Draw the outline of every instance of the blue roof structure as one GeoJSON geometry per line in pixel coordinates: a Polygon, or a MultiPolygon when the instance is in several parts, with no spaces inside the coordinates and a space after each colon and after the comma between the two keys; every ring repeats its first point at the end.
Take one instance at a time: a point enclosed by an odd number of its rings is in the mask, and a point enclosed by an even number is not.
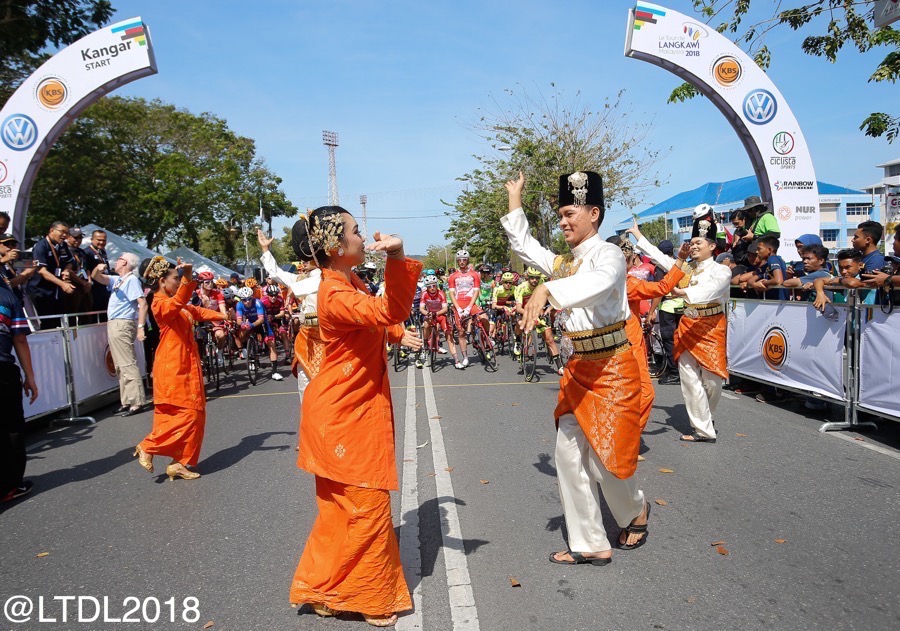
{"type": "MultiPolygon", "coordinates": [[[[636,214],[639,219],[647,219],[667,213],[689,210],[702,203],[706,203],[715,207],[738,203],[742,204],[745,198],[754,195],[760,195],[760,190],[755,175],[723,182],[710,182],[692,190],[680,193],[636,214]]],[[[818,183],[819,195],[865,194],[864,192],[819,181],[818,183]]],[[[631,223],[630,217],[625,223],[631,223]]]]}

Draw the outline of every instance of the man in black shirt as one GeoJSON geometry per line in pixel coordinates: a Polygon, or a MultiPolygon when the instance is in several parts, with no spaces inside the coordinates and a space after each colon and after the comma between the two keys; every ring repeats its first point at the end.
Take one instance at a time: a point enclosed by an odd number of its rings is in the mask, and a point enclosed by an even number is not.
{"type": "Polygon", "coordinates": [[[76,291],[66,296],[65,303],[67,313],[80,313],[92,311],[92,285],[85,269],[85,254],[81,248],[83,234],[80,227],[76,226],[70,229],[66,242],[67,250],[67,258],[70,262],[70,273],[67,279],[76,287],[76,291]]]}
{"type": "Polygon", "coordinates": [[[15,293],[20,302],[24,304],[24,293],[22,285],[26,285],[37,269],[33,265],[17,271],[14,266],[14,262],[19,259],[20,253],[18,240],[12,235],[8,234],[0,234],[0,278],[5,282],[7,287],[15,293]]]}
{"type": "MultiPolygon", "coordinates": [[[[96,266],[101,264],[105,265],[107,270],[111,269],[106,249],[107,235],[103,230],[96,230],[92,233],[90,244],[83,249],[84,257],[84,268],[89,278],[96,266]]],[[[106,322],[106,312],[110,294],[105,285],[95,282],[92,286],[92,310],[104,312],[98,315],[98,322],[106,322]]]]}
{"type": "MultiPolygon", "coordinates": [[[[29,293],[40,316],[61,314],[65,312],[64,296],[75,292],[75,286],[67,279],[70,273],[71,261],[63,244],[68,234],[68,224],[58,221],[53,223],[47,236],[34,245],[32,257],[38,262],[39,267],[29,284],[29,293]]],[[[59,318],[41,319],[41,329],[57,328],[60,324],[59,318]]]]}

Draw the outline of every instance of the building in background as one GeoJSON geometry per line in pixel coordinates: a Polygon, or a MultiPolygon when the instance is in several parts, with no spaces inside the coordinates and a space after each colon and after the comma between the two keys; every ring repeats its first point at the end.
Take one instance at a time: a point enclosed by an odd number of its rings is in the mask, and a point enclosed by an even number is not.
{"type": "MultiPolygon", "coordinates": [[[[730,231],[730,213],[742,206],[745,198],[761,194],[755,175],[724,182],[709,182],[697,188],[677,194],[636,214],[639,225],[664,217],[667,221],[670,238],[676,245],[690,236],[692,225],[692,210],[701,203],[710,204],[723,219],[730,231]]],[[[858,224],[867,220],[879,221],[881,203],[879,197],[866,190],[857,190],[818,181],[820,209],[820,235],[825,246],[833,250],[849,247],[850,240],[858,224]]],[[[614,226],[618,233],[633,225],[630,218],[614,226]]],[[[900,176],[900,159],[896,164],[900,176]]]]}
{"type": "Polygon", "coordinates": [[[891,252],[892,246],[890,237],[896,226],[900,225],[900,158],[877,166],[883,170],[881,182],[876,183],[864,188],[865,191],[869,192],[874,200],[880,200],[881,207],[885,209],[884,216],[885,231],[884,252],[891,252]]]}

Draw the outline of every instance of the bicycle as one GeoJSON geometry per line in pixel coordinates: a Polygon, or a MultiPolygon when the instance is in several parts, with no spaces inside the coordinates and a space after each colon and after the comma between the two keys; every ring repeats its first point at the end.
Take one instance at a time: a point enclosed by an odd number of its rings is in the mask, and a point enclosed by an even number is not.
{"type": "Polygon", "coordinates": [[[203,326],[205,340],[203,358],[203,364],[208,383],[213,382],[216,390],[220,389],[220,376],[218,348],[215,335],[210,325],[203,326]]]}
{"type": "Polygon", "coordinates": [[[497,314],[495,320],[495,347],[497,355],[502,355],[507,352],[512,353],[511,330],[511,323],[509,315],[502,306],[496,310],[497,314]]]}
{"type": "Polygon", "coordinates": [[[528,334],[523,333],[519,336],[520,350],[520,361],[524,377],[527,382],[531,382],[534,378],[536,370],[537,348],[539,336],[536,330],[532,329],[528,334]]]}
{"type": "Polygon", "coordinates": [[[244,346],[244,351],[246,355],[246,363],[249,381],[251,385],[257,385],[259,371],[261,366],[259,358],[259,335],[255,330],[251,329],[244,346]]]}
{"type": "Polygon", "coordinates": [[[497,368],[497,364],[494,345],[485,327],[483,319],[471,314],[462,318],[461,326],[466,329],[470,329],[469,324],[475,318],[474,326],[471,327],[471,344],[476,350],[487,371],[496,372],[497,368]]]}
{"type": "Polygon", "coordinates": [[[436,361],[438,349],[440,345],[440,335],[435,314],[430,314],[426,317],[430,327],[429,334],[427,339],[423,337],[424,345],[424,350],[431,372],[435,372],[437,369],[436,361]]]}
{"type": "Polygon", "coordinates": [[[234,331],[235,327],[235,323],[231,321],[226,321],[224,325],[226,333],[226,342],[223,350],[224,362],[224,370],[225,374],[231,374],[234,370],[235,359],[239,354],[234,331]]]}
{"type": "Polygon", "coordinates": [[[642,318],[642,323],[644,343],[646,350],[649,373],[652,378],[658,377],[664,373],[668,367],[668,363],[662,340],[660,335],[646,319],[642,318]]]}

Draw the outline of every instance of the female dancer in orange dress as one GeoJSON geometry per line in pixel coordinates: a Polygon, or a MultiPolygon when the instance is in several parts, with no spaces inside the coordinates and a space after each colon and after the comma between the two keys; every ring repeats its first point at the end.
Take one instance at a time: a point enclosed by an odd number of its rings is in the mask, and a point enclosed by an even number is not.
{"type": "Polygon", "coordinates": [[[194,321],[220,321],[224,319],[219,311],[193,306],[189,302],[197,283],[192,280],[192,265],[179,262],[177,267],[161,256],[144,262],[142,275],[154,292],[151,309],[160,331],[160,341],[156,352],[153,373],[154,413],[152,432],[136,447],[134,454],[146,471],[153,472],[153,455],[171,456],[173,462],[165,468],[169,478],[197,479],[201,474],[187,469],[197,464],[204,433],[206,414],[206,399],[198,348],[193,332],[194,321]]]}
{"type": "Polygon", "coordinates": [[[320,207],[294,225],[291,243],[301,260],[315,259],[323,274],[318,293],[318,317],[320,333],[325,343],[325,356],[317,376],[311,380],[303,398],[298,467],[316,475],[316,498],[319,511],[294,576],[289,596],[292,604],[310,603],[318,615],[327,616],[342,611],[360,612],[372,626],[392,626],[397,620],[396,612],[411,609],[412,603],[403,572],[391,516],[390,490],[398,490],[394,445],[394,423],[385,349],[387,342],[400,342],[418,351],[422,339],[405,331],[402,322],[408,317],[422,264],[404,257],[402,241],[398,237],[374,233],[375,243],[368,249],[387,253],[384,296],[374,297],[351,269],[365,261],[364,239],[353,216],[339,206],[320,207]]]}

